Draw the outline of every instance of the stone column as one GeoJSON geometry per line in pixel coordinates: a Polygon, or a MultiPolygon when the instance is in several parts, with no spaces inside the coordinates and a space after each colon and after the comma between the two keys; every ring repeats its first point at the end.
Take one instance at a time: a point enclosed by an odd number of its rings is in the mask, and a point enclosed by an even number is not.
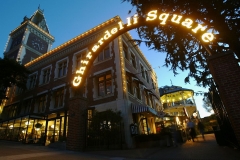
{"type": "Polygon", "coordinates": [[[208,61],[209,68],[211,73],[218,88],[220,96],[226,109],[228,116],[229,119],[239,144],[240,144],[240,67],[237,60],[232,52],[225,52],[227,53],[222,53],[211,56],[208,61]]]}
{"type": "Polygon", "coordinates": [[[68,125],[67,142],[66,146],[67,150],[82,151],[85,149],[86,145],[86,133],[87,107],[87,103],[86,99],[80,96],[75,96],[69,100],[69,104],[68,121],[68,125]]]}

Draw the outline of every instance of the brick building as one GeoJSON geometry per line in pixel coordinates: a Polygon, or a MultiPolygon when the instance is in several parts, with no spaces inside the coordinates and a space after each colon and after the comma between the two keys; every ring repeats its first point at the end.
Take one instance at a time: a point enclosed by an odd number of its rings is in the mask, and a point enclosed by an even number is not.
{"type": "MultiPolygon", "coordinates": [[[[16,87],[12,87],[8,89],[7,94],[9,98],[1,104],[3,108],[1,115],[0,128],[0,139],[4,139],[18,141],[23,141],[27,143],[40,141],[47,145],[54,142],[67,139],[69,148],[74,150],[83,138],[76,140],[75,135],[87,136],[81,133],[88,127],[81,127],[83,119],[81,110],[95,110],[101,112],[110,109],[114,111],[121,111],[124,127],[123,131],[124,135],[124,143],[127,148],[133,148],[134,144],[130,129],[130,124],[137,124],[138,128],[139,134],[145,134],[156,133],[155,120],[158,116],[158,112],[162,110],[162,106],[159,99],[159,94],[156,75],[151,66],[138,47],[131,40],[131,35],[127,32],[112,40],[101,52],[94,61],[84,83],[84,87],[78,88],[73,88],[72,81],[77,69],[81,66],[81,61],[87,54],[90,46],[96,43],[99,38],[103,36],[105,31],[117,25],[121,20],[118,16],[114,17],[91,29],[79,35],[59,46],[51,50],[51,46],[54,41],[54,37],[49,32],[42,9],[38,9],[30,18],[25,17],[21,25],[11,32],[3,55],[17,60],[24,64],[31,71],[27,85],[27,90],[22,90],[16,87]],[[71,145],[76,145],[72,149],[71,145]],[[73,142],[77,144],[69,144],[73,142]]],[[[92,116],[90,111],[85,118],[88,119],[92,116]]],[[[77,148],[83,148],[79,145],[77,148]]]]}

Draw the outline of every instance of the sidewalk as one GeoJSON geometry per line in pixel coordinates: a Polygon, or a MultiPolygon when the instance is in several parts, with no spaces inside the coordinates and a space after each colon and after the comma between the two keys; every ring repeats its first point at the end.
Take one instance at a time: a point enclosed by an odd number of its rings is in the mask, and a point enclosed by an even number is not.
{"type": "Polygon", "coordinates": [[[0,160],[40,160],[44,159],[49,160],[76,160],[80,159],[87,160],[143,160],[151,159],[156,160],[217,160],[240,160],[240,150],[233,149],[226,146],[219,146],[216,141],[214,134],[208,134],[204,136],[206,140],[205,142],[200,136],[195,142],[189,141],[177,147],[167,147],[145,148],[138,149],[118,150],[92,151],[80,152],[71,151],[51,148],[43,146],[28,144],[23,144],[18,142],[8,141],[0,141],[0,160]]]}
{"type": "Polygon", "coordinates": [[[205,141],[200,137],[197,138],[195,142],[189,141],[177,147],[173,147],[151,148],[147,148],[123,150],[100,151],[95,151],[87,152],[85,153],[110,157],[114,157],[117,159],[124,159],[128,158],[135,159],[159,159],[163,160],[164,159],[185,159],[183,160],[190,159],[188,160],[193,159],[214,160],[212,159],[221,160],[240,160],[240,151],[226,146],[219,146],[216,141],[215,138],[214,134],[209,134],[205,135],[205,141]]]}

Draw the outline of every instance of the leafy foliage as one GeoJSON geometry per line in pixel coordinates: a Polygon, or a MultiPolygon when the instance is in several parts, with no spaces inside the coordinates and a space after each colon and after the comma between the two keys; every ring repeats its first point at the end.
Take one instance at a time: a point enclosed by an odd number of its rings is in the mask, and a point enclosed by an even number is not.
{"type": "Polygon", "coordinates": [[[108,148],[112,145],[121,146],[122,142],[123,144],[122,137],[123,133],[122,132],[123,128],[122,121],[121,112],[119,111],[113,112],[115,111],[109,110],[105,110],[107,111],[99,112],[95,111],[95,113],[93,116],[87,132],[87,142],[88,146],[95,146],[97,143],[97,146],[101,146],[101,148],[107,147],[108,148]]]}
{"type": "Polygon", "coordinates": [[[110,110],[102,111],[104,112],[99,112],[95,111],[95,113],[92,119],[91,125],[90,126],[96,129],[97,127],[100,130],[107,130],[112,129],[112,126],[116,125],[114,124],[119,124],[121,121],[122,120],[121,113],[120,111],[115,112],[109,109],[110,110]]]}
{"type": "Polygon", "coordinates": [[[28,76],[28,74],[31,72],[27,70],[24,65],[20,64],[16,61],[12,59],[9,59],[5,57],[4,58],[0,58],[0,69],[1,67],[0,74],[0,100],[5,99],[7,98],[5,94],[8,87],[13,87],[11,86],[15,85],[20,88],[25,89],[28,76]]]}
{"type": "Polygon", "coordinates": [[[203,101],[203,109],[204,107],[207,112],[211,112],[213,110],[211,102],[207,94],[204,94],[203,101]]]}
{"type": "Polygon", "coordinates": [[[209,56],[209,50],[211,54],[215,54],[231,50],[236,54],[239,59],[240,55],[240,1],[236,0],[122,0],[122,2],[128,2],[132,4],[133,8],[136,8],[136,13],[141,17],[146,17],[146,14],[151,10],[157,10],[171,14],[173,13],[182,15],[188,18],[194,19],[199,23],[208,28],[206,30],[213,32],[215,35],[216,39],[208,46],[200,42],[200,40],[189,32],[178,26],[162,25],[151,25],[143,26],[137,29],[140,39],[135,41],[138,43],[144,42],[149,48],[160,52],[166,53],[165,64],[163,65],[170,68],[176,76],[178,68],[182,71],[189,71],[188,75],[185,79],[185,83],[189,83],[190,78],[192,78],[196,81],[197,85],[205,87],[209,85],[211,76],[207,64],[207,59],[209,56]]]}

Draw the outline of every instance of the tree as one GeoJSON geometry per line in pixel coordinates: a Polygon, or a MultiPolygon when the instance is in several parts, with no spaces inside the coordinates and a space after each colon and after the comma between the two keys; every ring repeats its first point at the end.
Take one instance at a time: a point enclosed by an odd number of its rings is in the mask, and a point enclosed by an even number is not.
{"type": "Polygon", "coordinates": [[[208,112],[214,111],[213,110],[212,105],[210,100],[207,94],[208,93],[205,93],[203,99],[203,108],[208,112]]]}
{"type": "Polygon", "coordinates": [[[136,9],[136,13],[141,17],[145,17],[148,12],[153,9],[172,14],[175,13],[194,19],[199,23],[207,27],[207,30],[213,32],[215,35],[215,40],[208,46],[201,44],[198,38],[193,36],[191,33],[178,26],[162,25],[148,25],[137,28],[137,30],[140,40],[134,40],[139,44],[143,42],[151,49],[161,52],[166,53],[165,64],[163,65],[170,68],[176,76],[178,68],[182,71],[189,71],[188,75],[185,79],[185,83],[189,83],[190,78],[195,78],[197,85],[205,87],[211,83],[210,79],[211,77],[206,61],[209,56],[208,50],[210,50],[212,55],[226,51],[233,51],[239,59],[240,57],[240,0],[122,0],[122,2],[129,2],[136,9]]]}
{"type": "Polygon", "coordinates": [[[20,88],[22,89],[26,89],[26,84],[28,76],[28,74],[31,72],[25,68],[25,66],[12,59],[10,59],[6,57],[2,58],[0,58],[0,69],[1,67],[0,74],[0,100],[6,99],[9,97],[6,97],[6,89],[15,85],[20,88]]]}

